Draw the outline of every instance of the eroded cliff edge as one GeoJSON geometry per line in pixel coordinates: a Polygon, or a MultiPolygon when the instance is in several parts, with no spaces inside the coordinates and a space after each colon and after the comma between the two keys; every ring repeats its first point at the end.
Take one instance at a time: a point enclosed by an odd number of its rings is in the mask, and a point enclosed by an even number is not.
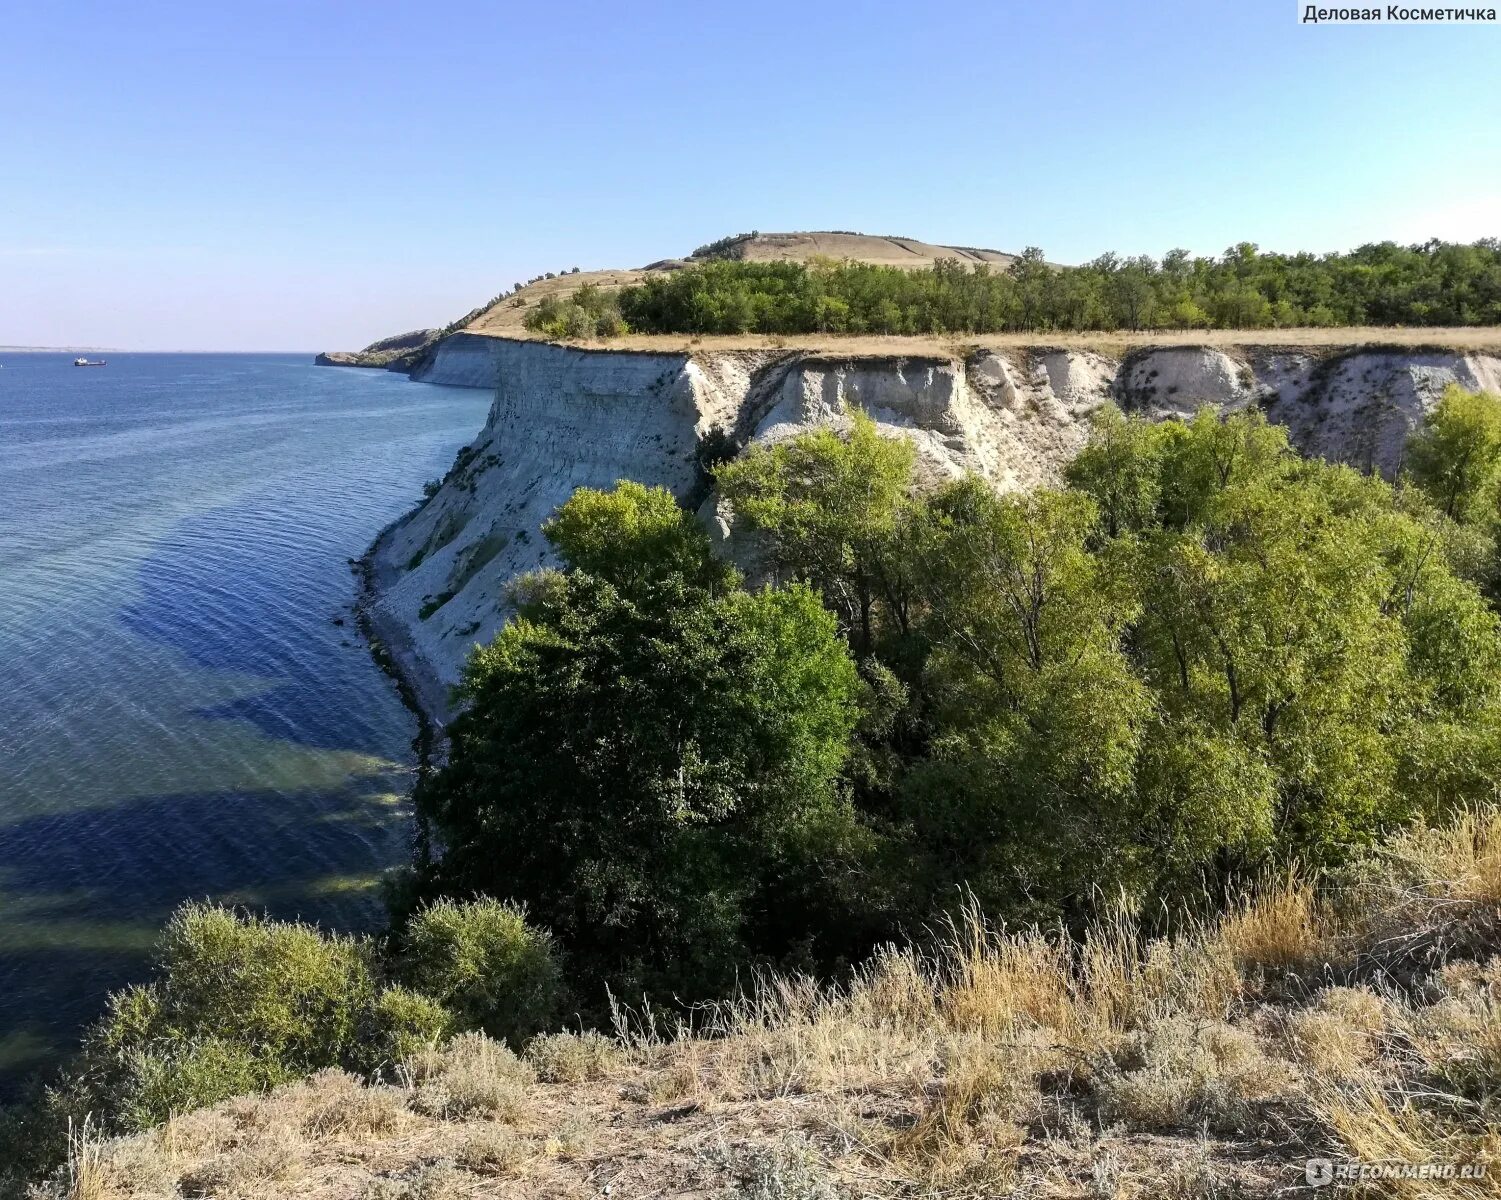
{"type": "Polygon", "coordinates": [[[936,478],[975,471],[1006,491],[1047,484],[1083,442],[1093,409],[1108,400],[1157,417],[1186,414],[1207,403],[1226,410],[1256,405],[1289,431],[1300,450],[1392,475],[1399,467],[1405,436],[1451,381],[1472,388],[1501,389],[1501,355],[1432,348],[1151,347],[1118,358],[1090,350],[1031,348],[978,351],[965,358],[880,356],[842,357],[792,350],[640,352],[587,349],[461,333],[443,340],[413,374],[414,380],[495,389],[488,422],[431,498],[381,535],[370,553],[370,615],[376,632],[432,716],[446,717],[446,694],[474,643],[488,640],[507,618],[506,583],[550,561],[539,527],[578,486],[607,488],[623,477],[666,487],[698,511],[719,537],[728,534],[697,453],[701,441],[717,429],[737,448],[790,435],[813,424],[840,424],[848,407],[868,412],[886,431],[913,440],[925,471],[936,478]]]}

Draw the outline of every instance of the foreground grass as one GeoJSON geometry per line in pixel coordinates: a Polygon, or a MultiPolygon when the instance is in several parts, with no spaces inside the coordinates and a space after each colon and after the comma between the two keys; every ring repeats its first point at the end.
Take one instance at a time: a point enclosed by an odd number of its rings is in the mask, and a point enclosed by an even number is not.
{"type": "Polygon", "coordinates": [[[77,1130],[71,1165],[38,1195],[93,1200],[174,1196],[382,1198],[749,1195],[764,1200],[867,1196],[1186,1197],[1274,1196],[1303,1190],[1305,1158],[1492,1164],[1482,1180],[1387,1181],[1368,1194],[1471,1199],[1501,1195],[1501,819],[1501,815],[1483,815],[1400,838],[1356,872],[1317,894],[1295,877],[1172,939],[1144,940],[1130,918],[1103,921],[1081,945],[962,919],[933,952],[888,948],[840,989],[795,978],[768,978],[742,1000],[701,1014],[693,1028],[662,1029],[649,1012],[623,1017],[615,1036],[563,1034],[534,1040],[521,1055],[474,1033],[403,1063],[389,1082],[371,1085],[339,1072],[179,1117],[145,1135],[105,1143],[77,1130]]]}

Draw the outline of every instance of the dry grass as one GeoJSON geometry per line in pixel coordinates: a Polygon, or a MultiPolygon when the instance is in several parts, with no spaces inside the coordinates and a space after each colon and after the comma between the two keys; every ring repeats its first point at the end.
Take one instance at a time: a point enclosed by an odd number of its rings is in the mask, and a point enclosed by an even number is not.
{"type": "Polygon", "coordinates": [[[405,1063],[398,1086],[368,1085],[334,1071],[267,1095],[181,1116],[153,1133],[102,1145],[84,1135],[50,1195],[95,1200],[195,1195],[413,1200],[477,1196],[747,1196],[783,1200],[865,1196],[1190,1197],[1271,1196],[1301,1189],[1306,1158],[1492,1163],[1494,1172],[1479,1180],[1385,1180],[1369,1195],[1501,1197],[1501,938],[1501,817],[1470,815],[1448,830],[1413,832],[1324,900],[1294,877],[1249,899],[1220,921],[1153,942],[1124,914],[1105,920],[1079,945],[1033,930],[996,930],[969,913],[934,950],[887,947],[841,988],[772,976],[688,1033],[638,1016],[620,1037],[565,1033],[535,1040],[522,1056],[473,1034],[405,1063]]]}
{"type": "MultiPolygon", "coordinates": [[[[1068,333],[890,336],[818,334],[800,335],[739,335],[635,334],[609,339],[568,343],[592,349],[667,352],[703,352],[792,350],[836,357],[894,357],[961,358],[979,349],[1008,350],[1043,347],[1093,351],[1116,359],[1142,347],[1188,345],[1234,349],[1242,347],[1283,347],[1326,350],[1366,345],[1445,348],[1463,351],[1501,352],[1501,327],[1443,328],[1370,327],[1160,331],[1145,333],[1068,333]]],[[[477,319],[464,332],[526,340],[541,340],[541,335],[525,329],[521,323],[529,309],[509,307],[509,300],[477,319]]],[[[569,276],[546,282],[561,297],[591,279],[586,276],[569,276]]],[[[594,281],[613,286],[601,276],[627,276],[628,272],[598,273],[594,281]]],[[[539,298],[544,284],[533,285],[539,298]]]]}

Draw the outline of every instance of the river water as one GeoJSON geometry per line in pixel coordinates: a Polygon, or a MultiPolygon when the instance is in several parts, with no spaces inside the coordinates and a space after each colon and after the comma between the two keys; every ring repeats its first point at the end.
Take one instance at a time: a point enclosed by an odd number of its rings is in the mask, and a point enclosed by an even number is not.
{"type": "Polygon", "coordinates": [[[380,922],[378,875],[407,857],[414,722],[360,640],[350,613],[357,583],[349,565],[481,428],[490,397],[482,391],[424,386],[387,372],[312,367],[309,355],[109,355],[106,368],[76,369],[66,354],[0,354],[0,1092],[71,1045],[111,988],[146,973],[157,928],[183,898],[214,897],[349,930],[380,922]]]}

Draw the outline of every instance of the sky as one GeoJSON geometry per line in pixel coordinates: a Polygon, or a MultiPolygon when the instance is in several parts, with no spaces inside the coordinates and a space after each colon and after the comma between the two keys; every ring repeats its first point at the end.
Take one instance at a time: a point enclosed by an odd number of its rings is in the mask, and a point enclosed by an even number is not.
{"type": "Polygon", "coordinates": [[[1210,255],[1244,239],[1273,250],[1337,250],[1376,240],[1474,239],[1501,233],[1501,26],[1300,26],[1294,0],[869,2],[654,0],[439,5],[391,0],[193,3],[0,0],[0,344],[201,350],[344,350],[405,329],[444,324],[514,283],[550,269],[638,266],[740,230],[843,229],[1010,250],[1037,244],[1055,263],[1184,247],[1210,255]]]}

